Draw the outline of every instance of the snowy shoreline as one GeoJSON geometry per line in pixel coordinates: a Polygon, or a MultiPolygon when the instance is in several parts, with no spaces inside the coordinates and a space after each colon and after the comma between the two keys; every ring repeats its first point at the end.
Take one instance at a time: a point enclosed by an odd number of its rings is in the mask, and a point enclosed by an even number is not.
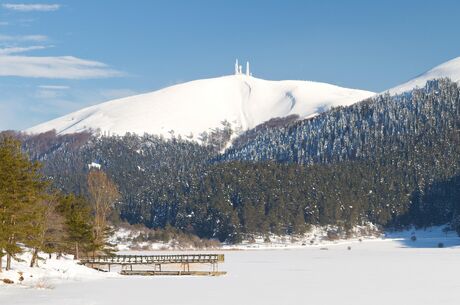
{"type": "MultiPolygon", "coordinates": [[[[432,246],[437,247],[439,242],[435,241],[445,237],[451,239],[459,238],[456,232],[452,231],[446,231],[446,226],[438,226],[421,229],[412,228],[399,231],[389,231],[381,232],[373,224],[366,224],[368,225],[355,227],[351,232],[351,236],[347,237],[344,232],[332,237],[327,234],[332,230],[336,230],[336,227],[312,227],[310,231],[300,236],[282,236],[272,235],[268,236],[269,240],[267,242],[267,236],[259,236],[253,237],[251,241],[247,240],[237,244],[228,244],[224,243],[214,247],[195,247],[187,245],[180,245],[176,241],[172,240],[168,242],[143,242],[137,243],[133,242],[143,231],[138,231],[123,229],[119,229],[115,234],[111,242],[115,244],[120,252],[129,252],[162,251],[170,252],[173,251],[222,251],[243,250],[298,249],[313,247],[321,247],[337,245],[345,245],[363,242],[394,241],[410,240],[413,236],[422,238],[426,241],[432,237],[432,246]]],[[[446,246],[452,244],[447,242],[446,246]]]]}
{"type": "Polygon", "coordinates": [[[135,229],[119,228],[109,242],[116,245],[118,251],[134,251],[138,252],[147,251],[214,251],[264,249],[270,249],[303,248],[309,246],[322,246],[332,244],[347,242],[358,242],[364,240],[370,240],[382,238],[385,235],[374,225],[369,223],[365,225],[354,227],[348,234],[334,226],[326,226],[322,227],[314,226],[304,234],[300,235],[287,235],[281,236],[272,234],[268,235],[251,236],[250,239],[243,239],[243,241],[237,244],[217,243],[210,247],[199,247],[195,246],[191,243],[177,241],[173,239],[167,242],[151,241],[138,241],[140,237],[148,235],[148,230],[144,229],[135,229]]]}

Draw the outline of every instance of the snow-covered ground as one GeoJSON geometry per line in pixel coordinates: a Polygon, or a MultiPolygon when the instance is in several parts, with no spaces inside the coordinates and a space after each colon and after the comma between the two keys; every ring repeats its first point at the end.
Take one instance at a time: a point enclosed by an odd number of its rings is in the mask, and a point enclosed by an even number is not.
{"type": "Polygon", "coordinates": [[[300,248],[309,245],[320,245],[335,244],[346,239],[346,242],[358,241],[361,239],[373,239],[381,237],[383,235],[373,223],[366,223],[368,224],[354,227],[348,235],[334,226],[328,226],[320,227],[312,226],[306,234],[294,236],[287,235],[281,236],[272,234],[268,236],[252,236],[251,239],[246,239],[238,244],[222,244],[217,241],[196,241],[184,239],[181,240],[173,239],[167,242],[153,241],[138,241],[141,235],[148,236],[151,231],[146,228],[138,228],[134,226],[129,227],[125,226],[117,228],[109,241],[116,246],[118,251],[142,250],[146,251],[157,250],[165,251],[178,250],[222,249],[227,250],[238,250],[255,249],[300,248]]]}
{"type": "Polygon", "coordinates": [[[270,81],[244,75],[232,75],[222,77],[198,80],[176,85],[153,92],[110,101],[87,108],[78,111],[28,129],[29,133],[40,133],[54,129],[59,133],[72,133],[91,129],[95,130],[100,129],[102,133],[123,135],[127,132],[141,134],[147,133],[171,137],[171,129],[175,136],[190,137],[197,140],[202,132],[217,128],[222,128],[222,121],[228,121],[235,130],[247,130],[272,118],[296,114],[303,118],[322,112],[333,106],[349,105],[372,96],[374,92],[344,88],[330,84],[306,81],[270,81]]]}
{"type": "MultiPolygon", "coordinates": [[[[100,278],[119,276],[114,273],[102,273],[92,269],[79,265],[74,261],[72,256],[64,256],[58,259],[53,254],[50,260],[46,254],[39,255],[44,259],[39,261],[39,268],[30,268],[29,264],[31,256],[30,252],[26,252],[18,257],[20,261],[12,260],[12,270],[7,271],[3,270],[0,274],[0,288],[3,284],[1,280],[6,279],[12,280],[15,286],[23,288],[37,288],[50,289],[64,282],[83,281],[94,280],[100,278]]],[[[7,257],[3,257],[3,267],[5,267],[7,257]]]]}
{"type": "Polygon", "coordinates": [[[279,236],[275,235],[265,236],[259,236],[250,241],[246,240],[239,244],[224,244],[221,248],[229,250],[241,250],[256,249],[260,250],[269,249],[290,249],[303,248],[306,246],[323,246],[357,242],[364,240],[375,240],[384,237],[377,227],[371,223],[361,226],[357,226],[352,229],[348,236],[344,231],[342,233],[336,226],[328,226],[320,227],[312,226],[309,231],[302,235],[298,236],[279,236]]]}
{"type": "Polygon", "coordinates": [[[270,250],[246,251],[230,250],[224,251],[226,262],[220,266],[220,270],[226,270],[228,275],[220,277],[132,277],[114,276],[104,273],[103,278],[94,276],[90,282],[84,278],[56,283],[54,289],[39,289],[16,286],[0,286],[0,304],[71,305],[166,304],[265,304],[351,304],[355,305],[364,304],[443,305],[458,304],[460,299],[460,283],[457,278],[460,273],[460,239],[453,233],[445,234],[439,227],[425,231],[411,231],[387,234],[386,238],[313,246],[307,245],[301,248],[285,250],[270,250]],[[443,243],[445,248],[438,248],[438,243],[443,243]],[[411,240],[412,235],[416,235],[416,241],[411,240]]]}

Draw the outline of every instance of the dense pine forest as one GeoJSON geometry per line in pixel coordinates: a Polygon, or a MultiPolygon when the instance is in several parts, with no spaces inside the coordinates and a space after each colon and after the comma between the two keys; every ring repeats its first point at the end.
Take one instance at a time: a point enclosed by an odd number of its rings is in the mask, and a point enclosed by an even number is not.
{"type": "Polygon", "coordinates": [[[410,225],[424,226],[451,223],[453,229],[460,230],[460,89],[457,84],[445,79],[428,82],[426,87],[398,96],[381,95],[349,107],[338,107],[306,121],[293,117],[273,120],[243,134],[233,141],[233,146],[220,154],[232,135],[228,128],[217,130],[204,137],[202,145],[179,138],[167,139],[150,135],[131,135],[108,137],[94,136],[88,133],[65,135],[57,135],[53,132],[32,136],[16,133],[24,149],[32,159],[44,163],[41,172],[52,185],[63,192],[89,197],[87,176],[94,166],[99,166],[117,186],[121,196],[115,207],[120,218],[131,223],[140,223],[152,228],[174,227],[188,233],[234,243],[254,234],[296,234],[305,232],[310,225],[335,225],[346,231],[355,225],[371,222],[381,226],[400,227],[410,225]]]}

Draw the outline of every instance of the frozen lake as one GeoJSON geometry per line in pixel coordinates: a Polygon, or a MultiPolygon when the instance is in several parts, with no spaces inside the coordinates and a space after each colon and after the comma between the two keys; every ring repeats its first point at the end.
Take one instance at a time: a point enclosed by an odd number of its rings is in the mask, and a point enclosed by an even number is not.
{"type": "Polygon", "coordinates": [[[22,288],[0,287],[0,304],[69,305],[130,304],[134,305],[149,304],[232,304],[312,304],[316,305],[327,304],[356,305],[363,304],[428,304],[460,304],[460,250],[458,238],[442,239],[437,237],[411,242],[406,240],[400,241],[365,241],[361,243],[343,244],[327,246],[328,250],[308,246],[302,249],[229,251],[225,252],[226,262],[220,269],[228,271],[228,275],[221,277],[119,277],[86,281],[75,281],[57,284],[55,288],[42,290],[22,288]],[[436,248],[439,241],[445,242],[446,248],[436,248]]]}

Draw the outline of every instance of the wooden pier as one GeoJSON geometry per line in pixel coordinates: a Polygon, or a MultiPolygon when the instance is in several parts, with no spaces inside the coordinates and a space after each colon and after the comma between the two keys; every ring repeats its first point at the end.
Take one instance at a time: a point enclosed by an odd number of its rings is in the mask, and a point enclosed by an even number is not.
{"type": "Polygon", "coordinates": [[[217,276],[226,274],[226,272],[218,270],[219,263],[224,263],[224,254],[188,254],[186,255],[168,254],[166,255],[127,255],[101,256],[82,258],[79,262],[86,266],[102,271],[111,271],[111,266],[121,266],[120,274],[127,275],[142,275],[146,276],[163,275],[190,275],[213,276],[217,276]],[[209,271],[197,270],[191,270],[190,265],[208,265],[211,267],[209,271]],[[171,270],[171,266],[180,266],[178,270],[171,270]],[[142,267],[142,269],[137,268],[142,267]]]}

